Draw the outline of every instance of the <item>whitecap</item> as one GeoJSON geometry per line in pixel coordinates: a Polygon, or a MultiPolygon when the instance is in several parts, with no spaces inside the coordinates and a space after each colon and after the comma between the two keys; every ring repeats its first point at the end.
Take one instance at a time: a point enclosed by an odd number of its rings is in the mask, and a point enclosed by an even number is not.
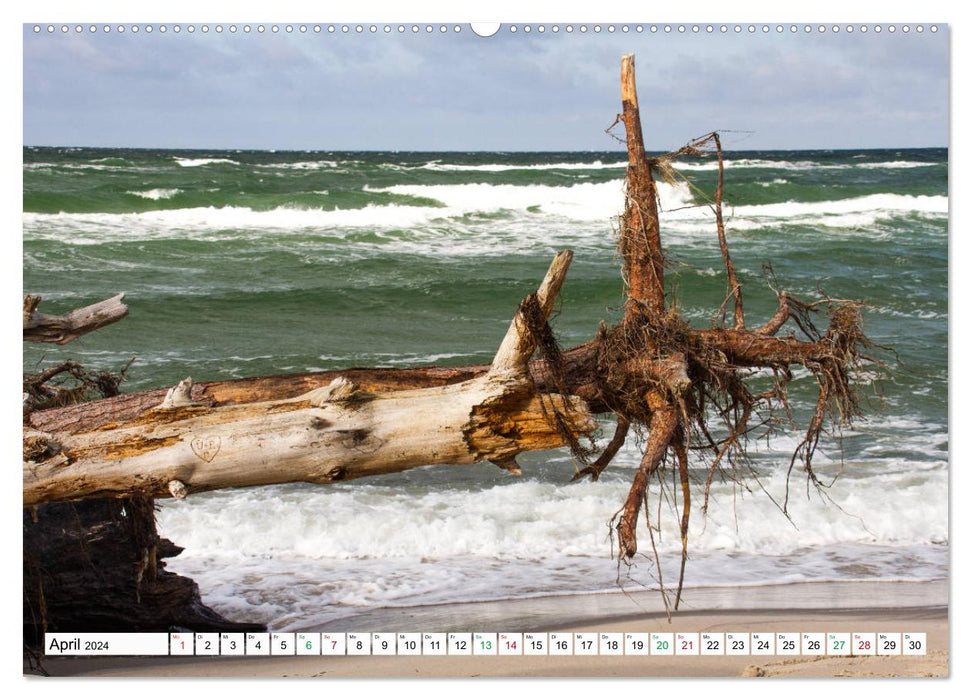
{"type": "Polygon", "coordinates": [[[177,164],[182,167],[198,167],[213,164],[223,163],[235,165],[239,165],[240,163],[231,159],[221,158],[183,158],[175,157],[174,159],[177,164]]]}
{"type": "Polygon", "coordinates": [[[183,191],[177,188],[153,188],[153,189],[142,191],[128,191],[127,194],[128,194],[151,200],[156,200],[170,199],[183,191]]]}

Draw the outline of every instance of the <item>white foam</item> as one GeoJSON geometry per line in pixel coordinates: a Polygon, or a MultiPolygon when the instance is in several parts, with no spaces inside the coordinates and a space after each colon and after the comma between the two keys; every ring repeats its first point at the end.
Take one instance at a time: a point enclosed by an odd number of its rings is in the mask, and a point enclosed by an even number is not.
{"type": "Polygon", "coordinates": [[[432,161],[421,166],[421,169],[440,171],[500,172],[516,170],[593,170],[627,168],[627,162],[605,163],[597,160],[589,163],[574,163],[564,162],[541,164],[514,164],[502,163],[466,164],[442,163],[438,161],[432,161]]]}
{"type": "Polygon", "coordinates": [[[925,162],[903,161],[891,161],[889,162],[865,163],[856,164],[855,167],[866,169],[887,169],[906,168],[929,167],[941,165],[946,165],[945,163],[925,162]]]}
{"type": "Polygon", "coordinates": [[[158,200],[169,199],[182,192],[182,190],[177,188],[155,188],[150,190],[140,191],[128,191],[127,194],[129,194],[151,200],[158,200]]]}
{"type": "MultiPolygon", "coordinates": [[[[333,232],[349,227],[408,227],[426,223],[434,218],[440,210],[433,207],[410,207],[397,205],[369,206],[360,209],[330,210],[311,208],[282,207],[261,211],[236,206],[172,209],[120,214],[88,213],[24,214],[24,226],[36,230],[37,237],[60,236],[52,229],[49,234],[42,230],[45,225],[54,224],[64,234],[137,239],[147,237],[180,237],[191,231],[216,231],[243,230],[247,231],[329,229],[333,232]]],[[[75,237],[76,242],[84,241],[75,237]]]]}
{"type": "MultiPolygon", "coordinates": [[[[749,230],[781,225],[814,225],[836,230],[858,230],[901,215],[936,217],[947,217],[949,209],[948,196],[906,195],[883,193],[844,199],[812,202],[790,201],[769,204],[733,206],[727,200],[723,206],[724,221],[736,230],[749,230]]],[[[662,220],[668,232],[683,235],[710,232],[713,219],[712,211],[706,206],[694,206],[685,187],[672,190],[659,189],[663,209],[662,220]]],[[[682,238],[679,242],[691,241],[691,238],[682,238]]]]}
{"type": "Polygon", "coordinates": [[[198,167],[211,164],[222,163],[237,165],[241,164],[236,161],[224,158],[183,158],[175,157],[174,159],[177,164],[182,167],[198,167]]]}
{"type": "Polygon", "coordinates": [[[452,185],[398,185],[385,188],[366,188],[370,191],[429,198],[442,202],[447,208],[450,216],[479,212],[488,213],[504,210],[526,211],[531,208],[537,208],[545,214],[556,214],[576,220],[606,219],[617,214],[618,202],[622,200],[622,181],[614,181],[600,184],[584,183],[568,187],[558,187],[542,185],[496,185],[475,183],[452,185]]]}
{"type": "MultiPolygon", "coordinates": [[[[607,221],[617,216],[622,208],[624,192],[623,180],[613,180],[602,183],[581,183],[566,187],[542,185],[497,185],[478,183],[443,185],[398,185],[385,188],[365,188],[370,191],[383,192],[429,198],[442,202],[446,207],[450,216],[479,212],[486,213],[505,210],[530,211],[558,216],[577,221],[607,221]]],[[[658,182],[658,193],[665,210],[686,206],[692,203],[690,191],[685,184],[672,185],[658,182]]]]}
{"type": "Polygon", "coordinates": [[[909,318],[932,319],[948,319],[948,315],[945,311],[941,313],[918,307],[906,311],[890,307],[885,306],[872,307],[874,312],[898,317],[909,318]]]}
{"type": "MultiPolygon", "coordinates": [[[[384,188],[365,188],[372,192],[396,194],[435,200],[443,206],[415,206],[395,203],[351,209],[281,207],[264,211],[239,206],[183,208],[120,214],[93,213],[23,214],[24,238],[66,240],[83,245],[111,239],[179,238],[188,235],[230,236],[257,236],[264,232],[312,232],[348,242],[351,247],[394,249],[403,252],[456,255],[495,254],[500,241],[506,253],[527,251],[543,245],[601,245],[615,223],[623,202],[623,180],[600,183],[582,183],[571,186],[463,184],[447,185],[400,185],[384,188]],[[355,230],[378,234],[379,239],[353,240],[355,230]],[[504,216],[501,225],[489,217],[504,216]]],[[[857,230],[900,215],[947,217],[947,196],[876,194],[856,198],[818,202],[789,202],[724,208],[726,221],[735,230],[759,229],[780,224],[821,226],[833,230],[857,230]]],[[[713,217],[708,207],[694,205],[687,185],[658,183],[662,220],[669,244],[698,243],[697,234],[710,233],[713,217]]],[[[148,190],[139,196],[162,196],[166,190],[148,190]]]]}
{"type": "MultiPolygon", "coordinates": [[[[824,164],[814,161],[778,161],[758,159],[723,159],[724,169],[779,169],[799,171],[811,170],[844,169],[855,167],[848,164],[824,164]]],[[[717,161],[714,157],[709,161],[695,163],[674,161],[673,166],[678,170],[705,171],[718,169],[717,161]]]]}
{"type": "Polygon", "coordinates": [[[742,206],[733,208],[733,215],[744,217],[769,217],[779,219],[787,219],[793,217],[851,214],[869,212],[909,212],[948,214],[948,198],[944,196],[886,194],[873,194],[861,197],[817,202],[787,202],[772,204],[742,206]]]}
{"type": "MultiPolygon", "coordinates": [[[[317,161],[302,161],[279,163],[269,163],[259,164],[259,167],[290,170],[310,170],[333,169],[338,168],[339,162],[332,160],[321,160],[317,161]]],[[[359,161],[348,161],[354,163],[359,161]]]]}
{"type": "Polygon", "coordinates": [[[110,165],[94,161],[86,163],[47,163],[43,162],[29,163],[24,164],[24,169],[38,169],[42,168],[76,170],[118,171],[136,171],[150,169],[143,166],[142,167],[131,165],[110,165]]]}
{"type": "MultiPolygon", "coordinates": [[[[322,354],[317,357],[329,363],[331,368],[335,365],[346,366],[353,363],[381,366],[399,366],[412,367],[439,363],[443,360],[452,360],[456,358],[476,358],[479,354],[446,352],[438,353],[398,353],[358,352],[351,355],[342,355],[322,354]]],[[[308,372],[323,371],[327,368],[307,368],[308,372]]]]}
{"type": "MultiPolygon", "coordinates": [[[[278,629],[308,625],[364,607],[412,605],[616,589],[617,568],[611,552],[607,524],[624,500],[637,459],[631,449],[601,483],[555,484],[525,480],[479,490],[442,486],[428,490],[372,483],[325,487],[274,487],[202,494],[184,502],[165,502],[158,516],[161,533],[187,549],[167,566],[192,577],[201,585],[204,601],[232,618],[263,621],[278,629]]],[[[791,523],[766,496],[716,484],[707,521],[695,510],[691,525],[691,560],[688,571],[689,586],[855,578],[924,579],[947,575],[947,472],[941,465],[931,472],[883,472],[862,479],[847,476],[829,492],[838,506],[814,495],[797,478],[790,502],[791,523]]],[[[666,581],[676,575],[680,547],[677,512],[662,505],[661,532],[656,536],[666,581]]],[[[651,585],[653,573],[646,559],[632,577],[651,585]]],[[[780,500],[783,476],[765,477],[767,488],[780,500]]],[[[649,498],[656,505],[656,489],[649,498]]]]}
{"type": "MultiPolygon", "coordinates": [[[[872,228],[879,222],[902,216],[942,218],[947,216],[949,204],[946,196],[875,194],[853,198],[812,202],[789,201],[770,204],[734,206],[726,201],[722,209],[726,225],[737,231],[755,230],[780,226],[812,226],[824,228],[831,234],[872,228]]],[[[693,234],[710,233],[713,216],[707,207],[696,207],[670,213],[662,220],[669,235],[673,233],[682,236],[672,242],[691,242],[693,234]]]]}
{"type": "MultiPolygon", "coordinates": [[[[722,161],[725,169],[780,169],[796,171],[825,170],[844,170],[853,168],[870,169],[890,169],[924,167],[940,165],[941,163],[909,161],[896,161],[846,164],[836,163],[827,164],[814,161],[796,161],[753,159],[726,159],[722,161]]],[[[701,171],[718,170],[718,164],[714,158],[709,161],[694,163],[677,161],[673,164],[676,170],[701,171]]]]}
{"type": "MultiPolygon", "coordinates": [[[[471,184],[457,185],[404,185],[368,190],[374,192],[409,195],[440,201],[443,206],[413,206],[400,204],[370,205],[355,209],[332,209],[285,207],[261,211],[239,206],[185,208],[119,214],[97,213],[24,213],[23,220],[26,237],[68,240],[80,244],[102,242],[105,238],[128,239],[182,237],[189,233],[242,232],[235,235],[254,235],[266,231],[320,231],[342,239],[353,230],[373,231],[411,229],[408,236],[385,240],[384,244],[424,250],[441,246],[468,245],[473,253],[494,250],[497,231],[493,220],[480,227],[459,221],[462,217],[510,212],[515,215],[505,229],[515,246],[534,246],[545,242],[537,239],[537,222],[552,216],[559,221],[600,224],[572,231],[565,227],[566,235],[581,234],[587,238],[600,240],[616,215],[623,200],[623,182],[619,180],[601,184],[586,183],[568,187],[471,184]],[[456,235],[444,237],[439,226],[432,231],[422,227],[449,219],[456,235]],[[528,239],[521,239],[524,228],[532,234],[528,239]]],[[[690,194],[685,186],[671,187],[661,182],[659,189],[663,204],[678,208],[690,202],[690,194]]],[[[163,190],[151,190],[139,196],[162,195],[163,190]]]]}
{"type": "Polygon", "coordinates": [[[771,204],[731,207],[726,210],[726,218],[735,229],[753,229],[776,223],[791,225],[820,225],[835,229],[858,229],[872,226],[878,221],[890,219],[899,215],[913,215],[948,216],[948,198],[944,196],[881,194],[874,194],[861,197],[817,202],[786,202],[771,204]]]}
{"type": "MultiPolygon", "coordinates": [[[[613,481],[563,485],[524,480],[483,490],[448,489],[423,491],[359,484],[343,488],[254,490],[221,494],[193,503],[165,505],[159,517],[165,532],[197,554],[249,557],[282,554],[313,559],[336,559],[416,557],[545,558],[553,554],[573,556],[608,556],[605,525],[624,501],[630,483],[621,473],[613,481]]],[[[721,550],[742,554],[788,554],[806,547],[851,543],[893,545],[947,541],[947,472],[939,465],[933,471],[895,471],[859,477],[850,470],[827,493],[837,507],[811,490],[808,499],[801,478],[794,477],[790,501],[791,523],[764,493],[735,491],[731,485],[714,485],[707,522],[696,511],[692,529],[692,550],[697,554],[721,550]]],[[[663,507],[660,551],[678,551],[677,518],[672,508],[663,507]]],[[[785,494],[785,475],[782,469],[761,481],[777,501],[785,494]]]]}

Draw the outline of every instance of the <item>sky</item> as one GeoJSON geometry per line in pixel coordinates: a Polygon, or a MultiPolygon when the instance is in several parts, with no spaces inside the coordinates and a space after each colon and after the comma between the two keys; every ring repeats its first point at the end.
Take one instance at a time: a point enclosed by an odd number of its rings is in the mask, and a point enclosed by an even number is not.
{"type": "Polygon", "coordinates": [[[23,145],[86,146],[207,149],[603,151],[622,147],[605,131],[619,111],[619,57],[634,52],[644,135],[650,150],[670,150],[708,131],[721,130],[728,149],[874,148],[948,146],[949,38],[946,23],[936,32],[880,32],[834,32],[790,28],[735,32],[704,31],[651,30],[622,32],[620,23],[611,34],[606,27],[552,31],[552,25],[505,25],[488,39],[474,34],[467,23],[414,33],[376,23],[377,33],[350,23],[348,32],[306,29],[255,31],[229,31],[229,23],[179,32],[154,30],[119,33],[115,22],[110,33],[84,31],[33,31],[34,24],[23,25],[23,145]]]}

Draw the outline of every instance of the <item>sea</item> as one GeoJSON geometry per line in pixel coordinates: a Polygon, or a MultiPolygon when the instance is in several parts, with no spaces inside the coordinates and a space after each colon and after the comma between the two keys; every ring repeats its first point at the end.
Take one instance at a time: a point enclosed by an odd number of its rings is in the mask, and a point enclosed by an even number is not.
{"type": "MultiPolygon", "coordinates": [[[[28,147],[23,150],[23,291],[44,297],[42,310],[58,313],[123,292],[132,313],[122,321],[64,346],[24,345],[25,373],[70,357],[93,369],[117,371],[134,358],[122,389],[130,391],[174,385],[186,376],[202,381],[347,368],[489,363],[520,300],[537,286],[556,250],[576,253],[552,325],[564,348],[583,342],[620,318],[624,297],[616,246],[617,217],[622,210],[625,154],[620,151],[543,153],[190,151],[28,147]]],[[[945,148],[850,151],[730,151],[725,153],[725,223],[751,326],[763,323],[776,308],[774,286],[809,302],[824,296],[865,301],[864,330],[878,346],[856,382],[865,415],[821,441],[814,466],[826,488],[811,487],[799,469],[785,476],[815,397],[813,375],[797,367],[791,387],[792,422],[749,442],[750,465],[736,479],[715,480],[707,513],[694,498],[683,605],[691,608],[693,590],[814,581],[937,581],[948,578],[948,153],[945,148]]],[[[522,478],[490,465],[436,466],[327,486],[297,484],[228,490],[157,502],[159,532],[185,549],[166,566],[197,581],[204,602],[230,619],[265,623],[273,630],[297,630],[417,606],[603,592],[650,591],[676,583],[680,561],[676,488],[654,489],[649,497],[658,557],[641,525],[642,554],[631,567],[618,565],[608,523],[623,503],[644,442],[633,436],[598,482],[569,483],[577,466],[566,449],[520,455],[522,478]]],[[[710,203],[718,166],[712,157],[679,163],[681,178],[659,185],[669,300],[695,328],[710,327],[727,291],[710,203]]],[[[612,417],[601,416],[601,447],[613,433],[612,417]]],[[[693,456],[693,474],[703,479],[702,458],[693,456]]]]}

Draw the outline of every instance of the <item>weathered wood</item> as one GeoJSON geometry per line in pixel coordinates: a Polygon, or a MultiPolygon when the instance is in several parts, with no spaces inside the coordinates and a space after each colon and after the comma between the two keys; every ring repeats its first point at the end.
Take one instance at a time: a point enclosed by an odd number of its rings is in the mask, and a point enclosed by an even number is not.
{"type": "Polygon", "coordinates": [[[762,326],[757,329],[756,332],[763,335],[775,335],[790,317],[790,311],[788,294],[784,291],[779,294],[779,307],[774,316],[762,326]]]}
{"type": "Polygon", "coordinates": [[[80,336],[120,320],[129,314],[128,308],[122,301],[124,297],[123,293],[88,306],[76,309],[62,315],[49,315],[37,311],[37,307],[41,301],[41,297],[28,295],[24,298],[23,315],[23,341],[64,344],[80,336]]]}
{"type": "MultiPolygon", "coordinates": [[[[326,483],[399,471],[428,464],[466,464],[489,460],[510,469],[509,461],[522,451],[554,448],[566,442],[547,412],[552,404],[573,427],[586,434],[598,427],[582,398],[538,393],[526,369],[536,341],[525,338],[525,324],[518,312],[489,371],[459,383],[420,389],[368,392],[343,376],[297,397],[216,407],[194,399],[191,378],[170,389],[160,403],[132,418],[73,433],[24,430],[24,505],[76,499],[137,494],[156,497],[172,497],[221,488],[293,482],[326,483]]],[[[567,271],[570,255],[557,255],[536,297],[546,315],[567,271]]]]}
{"type": "MultiPolygon", "coordinates": [[[[444,386],[461,382],[486,374],[490,369],[490,363],[451,367],[379,368],[354,368],[306,373],[279,375],[192,384],[191,396],[195,401],[215,407],[235,405],[295,397],[326,386],[339,377],[344,377],[364,391],[372,392],[406,390],[444,386]]],[[[80,432],[132,420],[163,401],[168,389],[162,388],[130,393],[81,404],[34,411],[27,417],[27,424],[37,430],[49,432],[80,432]]],[[[596,361],[598,347],[593,341],[564,351],[562,360],[569,383],[569,393],[585,400],[595,413],[609,410],[598,398],[596,361]]],[[[539,393],[551,393],[555,391],[548,363],[542,359],[534,359],[528,365],[529,373],[539,393]]]]}
{"type": "MultiPolygon", "coordinates": [[[[496,354],[491,367],[492,372],[511,372],[521,374],[527,371],[527,363],[536,348],[537,340],[528,330],[522,307],[517,312],[496,354]]],[[[540,311],[545,319],[552,312],[554,301],[559,292],[572,258],[572,251],[562,251],[556,254],[547,274],[535,295],[540,311]]]]}
{"type": "Polygon", "coordinates": [[[840,346],[839,333],[834,330],[819,341],[811,342],[798,339],[794,337],[775,337],[752,331],[716,328],[694,332],[691,336],[700,352],[708,351],[721,353],[729,365],[736,367],[764,367],[796,365],[810,366],[829,361],[838,361],[844,351],[840,346]]]}
{"type": "Polygon", "coordinates": [[[729,289],[729,295],[734,298],[734,329],[739,330],[745,328],[744,317],[744,311],[741,287],[728,248],[722,212],[724,173],[724,161],[722,155],[721,143],[719,135],[716,131],[713,135],[718,155],[718,177],[715,194],[714,210],[716,221],[716,229],[721,253],[726,272],[729,289]]]}
{"type": "Polygon", "coordinates": [[[678,426],[678,417],[676,408],[665,402],[653,407],[648,437],[644,452],[616,526],[619,548],[619,558],[630,561],[637,552],[636,532],[638,516],[645,498],[648,485],[661,463],[678,426]]]}
{"type": "Polygon", "coordinates": [[[652,314],[659,316],[665,312],[664,285],[664,262],[661,245],[656,189],[650,164],[646,154],[641,125],[635,79],[634,58],[633,54],[621,57],[621,97],[629,160],[626,182],[626,200],[620,234],[620,247],[624,265],[624,275],[628,288],[628,306],[643,304],[652,314]]]}
{"type": "Polygon", "coordinates": [[[638,396],[647,410],[642,414],[649,417],[649,434],[642,459],[615,527],[618,537],[619,557],[629,562],[637,552],[636,525],[641,507],[645,500],[648,484],[664,459],[678,424],[678,410],[675,402],[691,385],[683,352],[660,357],[654,333],[637,333],[633,330],[646,319],[648,326],[658,326],[666,312],[664,276],[664,259],[661,243],[656,190],[651,164],[646,154],[640,119],[633,55],[624,55],[621,64],[621,97],[629,160],[626,182],[626,200],[620,235],[620,246],[628,289],[623,326],[631,328],[622,332],[639,336],[646,352],[628,357],[625,362],[627,372],[652,388],[638,396]]]}
{"type": "Polygon", "coordinates": [[[149,499],[124,498],[53,504],[23,510],[23,619],[25,644],[41,644],[44,632],[167,632],[173,627],[203,631],[259,631],[263,625],[232,623],[201,603],[198,587],[192,580],[165,570],[165,559],[178,555],[183,549],[158,535],[155,529],[153,504],[149,499]]]}
{"type": "MultiPolygon", "coordinates": [[[[24,506],[47,502],[138,493],[158,497],[171,497],[170,483],[178,479],[190,493],[215,489],[300,481],[320,484],[400,471],[428,464],[468,464],[485,460],[502,461],[526,450],[549,449],[565,443],[548,420],[540,397],[527,382],[486,376],[441,388],[369,394],[338,378],[330,386],[293,399],[220,408],[197,406],[150,410],[139,420],[118,428],[61,436],[28,432],[26,437],[38,459],[24,462],[24,506]]],[[[564,407],[566,415],[589,432],[597,427],[582,401],[573,398],[546,395],[564,407]]]]}
{"type": "MultiPolygon", "coordinates": [[[[449,368],[361,368],[259,377],[223,381],[193,383],[191,397],[199,403],[217,407],[291,398],[326,386],[339,377],[344,377],[358,385],[362,391],[388,391],[442,386],[467,380],[488,372],[489,365],[449,368]]],[[[28,425],[35,429],[48,432],[76,432],[96,429],[133,420],[146,411],[159,405],[164,399],[168,390],[161,388],[123,394],[111,398],[32,412],[27,419],[28,425]]]]}

